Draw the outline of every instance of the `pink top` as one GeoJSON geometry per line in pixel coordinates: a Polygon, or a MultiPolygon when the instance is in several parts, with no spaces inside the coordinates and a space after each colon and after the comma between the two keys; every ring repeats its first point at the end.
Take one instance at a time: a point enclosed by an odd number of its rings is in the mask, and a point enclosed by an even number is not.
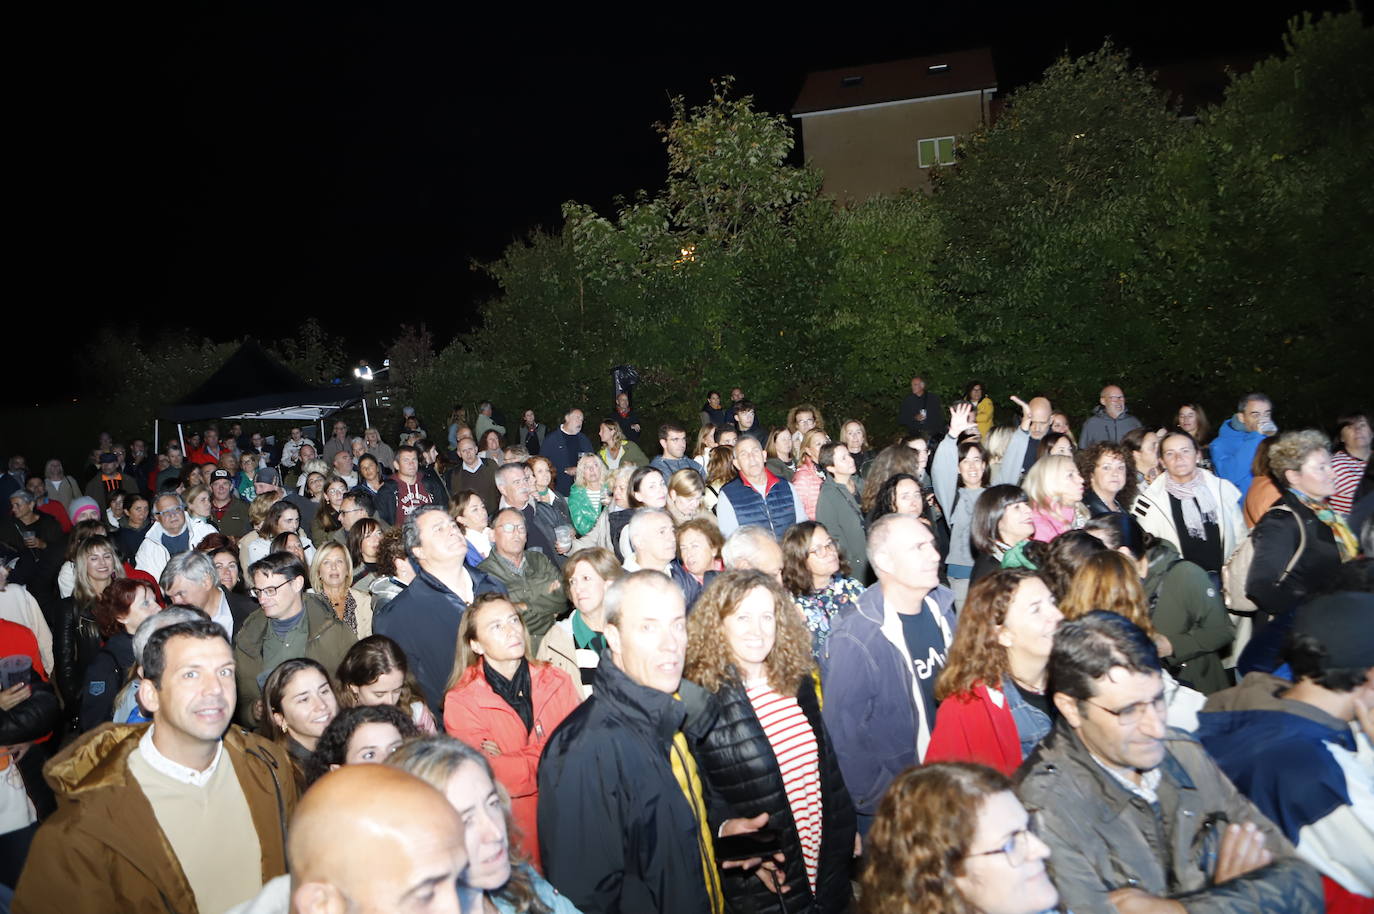
{"type": "Polygon", "coordinates": [[[808,461],[795,472],[791,484],[800,500],[809,520],[815,521],[819,492],[823,481],[819,470],[812,462],[808,461]]]}
{"type": "Polygon", "coordinates": [[[1075,511],[1072,504],[1055,509],[1046,509],[1035,508],[1032,512],[1032,521],[1034,530],[1031,539],[1035,541],[1048,543],[1061,534],[1072,529],[1075,516],[1075,511]]]}

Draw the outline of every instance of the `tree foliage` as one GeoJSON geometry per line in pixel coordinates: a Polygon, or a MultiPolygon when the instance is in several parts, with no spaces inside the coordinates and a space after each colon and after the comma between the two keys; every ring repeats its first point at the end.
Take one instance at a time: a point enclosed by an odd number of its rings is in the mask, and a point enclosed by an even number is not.
{"type": "MultiPolygon", "coordinates": [[[[1109,44],[1085,57],[1058,60],[1039,81],[1012,94],[999,121],[962,142],[958,164],[938,170],[933,195],[901,194],[839,207],[819,196],[820,174],[788,164],[795,137],[786,118],[759,111],[724,78],[701,105],[673,98],[668,122],[658,125],[666,153],[664,187],[619,199],[609,214],[569,200],[558,231],[536,231],[483,268],[500,290],[482,306],[480,327],[437,348],[424,329],[405,328],[389,349],[396,388],[432,422],[456,404],[491,399],[514,411],[533,406],[547,420],[571,404],[608,410],[613,365],[633,364],[642,375],[637,404],[646,417],[692,420],[707,390],[742,384],[774,423],[790,404],[810,399],[831,416],[863,417],[878,440],[895,430],[895,408],[911,372],[920,370],[944,397],[957,396],[967,379],[983,378],[1002,407],[1011,393],[1046,392],[1072,414],[1086,415],[1107,379],[1125,385],[1135,410],[1161,420],[1181,399],[1198,399],[1221,416],[1239,392],[1260,387],[1275,396],[1284,422],[1327,421],[1352,395],[1368,396],[1374,296],[1374,33],[1355,12],[1292,22],[1282,54],[1233,79],[1222,105],[1181,120],[1147,74],[1109,44]]],[[[98,340],[88,358],[120,403],[147,408],[196,385],[234,346],[165,339],[129,347],[127,338],[98,340]]],[[[342,347],[315,321],[274,348],[303,376],[318,382],[340,373],[342,347]]]]}

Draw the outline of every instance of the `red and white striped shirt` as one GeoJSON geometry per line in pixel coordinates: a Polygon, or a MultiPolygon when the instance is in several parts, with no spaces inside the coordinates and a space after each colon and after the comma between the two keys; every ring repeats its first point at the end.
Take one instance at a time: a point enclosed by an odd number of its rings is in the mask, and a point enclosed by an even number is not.
{"type": "Polygon", "coordinates": [[[765,680],[746,682],[746,692],[777,759],[787,797],[794,819],[810,888],[815,892],[822,836],[822,794],[817,740],[808,720],[794,697],[781,695],[769,687],[765,680]]]}
{"type": "MultiPolygon", "coordinates": [[[[1366,464],[1347,452],[1341,451],[1332,455],[1331,464],[1334,480],[1334,492],[1327,500],[1333,509],[1344,515],[1349,514],[1354,505],[1354,496],[1364,472],[1366,464]]],[[[1355,531],[1357,536],[1360,531],[1355,531]]]]}

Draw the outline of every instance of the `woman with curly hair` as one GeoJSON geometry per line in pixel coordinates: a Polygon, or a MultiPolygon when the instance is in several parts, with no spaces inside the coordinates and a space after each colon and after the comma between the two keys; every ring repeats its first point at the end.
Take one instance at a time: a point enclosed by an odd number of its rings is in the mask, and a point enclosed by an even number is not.
{"type": "Polygon", "coordinates": [[[866,914],[1038,914],[1056,909],[1059,897],[1044,864],[1051,850],[1031,829],[1029,817],[1006,776],[982,765],[949,762],[908,769],[890,784],[867,838],[864,871],[860,880],[860,910],[866,914]]]}
{"type": "Polygon", "coordinates": [[[116,697],[136,665],[133,636],[141,623],[161,609],[152,586],[143,580],[121,578],[110,582],[93,606],[93,617],[104,643],[95,654],[86,670],[80,697],[79,725],[82,732],[111,720],[116,697]]]}
{"type": "Polygon", "coordinates": [[[793,436],[794,449],[800,450],[800,444],[805,434],[814,429],[825,433],[825,422],[820,412],[813,404],[806,403],[790,408],[785,423],[786,428],[793,436]]]}
{"type": "Polygon", "coordinates": [[[316,747],[304,764],[305,782],[308,787],[329,771],[347,764],[381,764],[407,740],[419,736],[419,731],[406,713],[392,705],[359,705],[340,710],[319,737],[316,747]]]}
{"type": "Polygon", "coordinates": [[[823,525],[809,521],[794,525],[786,531],[782,544],[783,559],[782,580],[800,610],[811,635],[813,656],[818,660],[824,654],[832,623],[845,609],[855,605],[865,586],[853,576],[845,555],[823,525]]]}
{"type": "Polygon", "coordinates": [[[518,610],[504,594],[480,594],[462,615],[454,663],[444,700],[444,731],[487,754],[497,779],[511,797],[513,816],[523,835],[521,850],[539,867],[539,848],[537,839],[538,761],[549,736],[578,705],[580,698],[569,675],[557,667],[531,658],[529,634],[518,610]]]}
{"type": "Polygon", "coordinates": [[[1278,502],[1264,514],[1251,533],[1254,549],[1245,589],[1259,610],[1253,621],[1258,648],[1271,642],[1275,656],[1291,617],[1291,612],[1336,576],[1342,564],[1360,555],[1359,542],[1342,515],[1327,502],[1336,489],[1328,438],[1318,430],[1303,430],[1282,433],[1268,451],[1269,475],[1281,494],[1278,502]],[[1280,630],[1260,639],[1260,633],[1280,619],[1280,630]]]}
{"type": "Polygon", "coordinates": [[[587,454],[579,458],[573,485],[568,500],[571,521],[578,536],[586,536],[592,532],[610,500],[606,467],[596,455],[587,454]]]}
{"type": "Polygon", "coordinates": [[[268,675],[263,687],[262,698],[264,710],[259,722],[259,732],[285,749],[291,761],[298,788],[303,789],[305,785],[304,767],[325,731],[338,712],[339,704],[327,670],[315,660],[303,657],[284,660],[268,675]]]}
{"type": "Polygon", "coordinates": [[[1048,688],[1048,663],[1055,633],[1062,617],[1048,588],[1036,573],[1022,569],[1001,569],[970,588],[946,662],[936,686],[936,698],[941,702],[925,761],[966,761],[989,765],[1009,777],[1049,731],[1056,715],[1048,688]]]}
{"type": "Polygon", "coordinates": [[[1130,471],[1132,459],[1126,448],[1117,442],[1101,441],[1076,454],[1075,459],[1080,475],[1086,482],[1082,503],[1092,518],[1110,514],[1122,518],[1130,518],[1129,511],[1137,493],[1135,475],[1130,471]]]}
{"type": "Polygon", "coordinates": [[[849,871],[858,846],[856,817],[829,736],[822,720],[808,632],[789,597],[771,577],[755,570],[722,572],[704,592],[689,617],[685,676],[715,695],[720,710],[716,724],[694,749],[702,774],[735,817],[754,818],[766,813],[779,834],[777,848],[783,858],[773,878],[786,887],[777,895],[759,876],[736,869],[721,870],[727,906],[743,910],[843,912],[851,901],[849,871]]]}
{"type": "Polygon", "coordinates": [[[465,822],[464,838],[469,864],[462,879],[466,887],[481,894],[480,910],[493,910],[501,914],[579,914],[577,907],[559,893],[509,844],[520,835],[510,813],[509,802],[500,791],[484,753],[451,737],[442,735],[411,741],[396,751],[385,763],[414,775],[442,792],[465,822]]]}

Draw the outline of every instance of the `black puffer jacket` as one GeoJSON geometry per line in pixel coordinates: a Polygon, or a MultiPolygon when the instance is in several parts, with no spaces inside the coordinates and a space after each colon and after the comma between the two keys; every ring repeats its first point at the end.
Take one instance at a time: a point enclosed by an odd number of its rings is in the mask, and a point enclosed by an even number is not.
{"type": "MultiPolygon", "coordinates": [[[[855,813],[822,718],[813,678],[806,676],[795,696],[817,739],[822,790],[823,832],[815,895],[810,891],[796,828],[776,756],[742,684],[730,684],[717,693],[718,715],[715,725],[693,749],[715,800],[728,804],[730,817],[750,818],[764,812],[770,813],[770,825],[781,832],[785,879],[790,890],[781,896],[787,912],[841,913],[848,909],[852,896],[850,881],[856,825],[855,813]]],[[[723,871],[723,884],[730,912],[770,914],[779,910],[778,900],[754,874],[732,869],[723,871]]]]}
{"type": "Polygon", "coordinates": [[[1341,565],[1340,554],[1331,529],[1290,492],[1284,491],[1279,502],[1266,513],[1252,531],[1253,556],[1246,581],[1246,591],[1258,608],[1271,617],[1280,615],[1296,608],[1335,576],[1341,565]]]}

